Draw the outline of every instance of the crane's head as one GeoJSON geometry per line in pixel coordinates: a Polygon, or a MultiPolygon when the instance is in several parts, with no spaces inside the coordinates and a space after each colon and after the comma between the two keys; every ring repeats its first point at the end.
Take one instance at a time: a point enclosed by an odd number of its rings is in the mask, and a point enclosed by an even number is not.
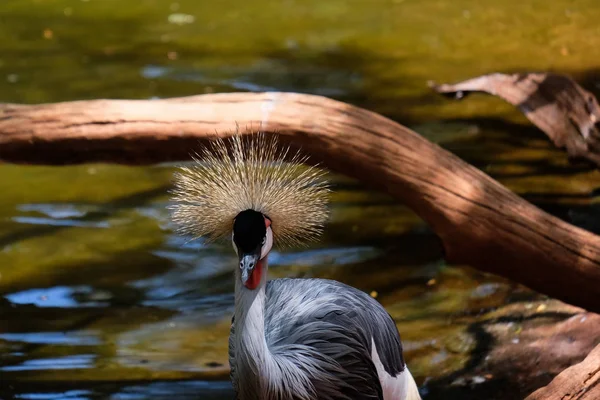
{"type": "Polygon", "coordinates": [[[271,227],[272,221],[262,213],[249,209],[239,213],[234,220],[232,238],[233,247],[239,258],[239,262],[241,283],[251,290],[255,289],[259,284],[263,275],[263,270],[264,266],[263,261],[267,256],[271,249],[273,244],[273,232],[271,227]]]}
{"type": "Polygon", "coordinates": [[[288,149],[279,149],[275,134],[267,137],[263,132],[255,135],[242,136],[236,133],[227,141],[217,139],[197,157],[193,166],[184,168],[176,175],[172,211],[172,219],[178,226],[180,233],[213,240],[230,237],[239,259],[242,283],[252,290],[263,275],[262,263],[274,244],[281,245],[298,245],[318,237],[328,216],[327,203],[329,190],[320,169],[303,165],[306,160],[297,153],[291,156],[288,149]]]}

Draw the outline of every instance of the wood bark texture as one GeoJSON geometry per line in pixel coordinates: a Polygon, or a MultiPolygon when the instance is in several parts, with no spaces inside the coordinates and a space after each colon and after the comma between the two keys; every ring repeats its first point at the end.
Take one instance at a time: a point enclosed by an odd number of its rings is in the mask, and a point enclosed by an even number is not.
{"type": "Polygon", "coordinates": [[[378,114],[344,103],[318,96],[303,94],[269,92],[216,94],[161,100],[98,100],[36,105],[0,105],[0,159],[6,162],[61,165],[88,162],[106,162],[141,164],[190,159],[190,153],[215,136],[231,136],[238,123],[242,130],[260,129],[278,134],[282,142],[298,147],[311,156],[310,162],[321,162],[330,169],[354,177],[372,187],[387,192],[411,208],[427,222],[441,239],[447,260],[452,263],[466,264],[519,282],[535,290],[595,312],[600,311],[600,237],[564,222],[544,212],[521,198],[479,170],[407,128],[378,114]]]}
{"type": "Polygon", "coordinates": [[[595,400],[600,399],[600,344],[594,348],[594,349],[583,361],[565,370],[555,377],[550,384],[537,390],[526,398],[526,400],[548,400],[552,399],[563,400],[595,400]]]}
{"type": "Polygon", "coordinates": [[[485,92],[499,97],[520,109],[530,121],[547,134],[556,147],[566,148],[569,157],[573,159],[586,159],[600,166],[600,129],[598,125],[600,118],[600,107],[595,96],[584,89],[568,76],[548,73],[529,73],[506,75],[508,74],[495,73],[475,78],[455,84],[432,85],[433,89],[439,93],[461,99],[471,92],[485,92]]]}

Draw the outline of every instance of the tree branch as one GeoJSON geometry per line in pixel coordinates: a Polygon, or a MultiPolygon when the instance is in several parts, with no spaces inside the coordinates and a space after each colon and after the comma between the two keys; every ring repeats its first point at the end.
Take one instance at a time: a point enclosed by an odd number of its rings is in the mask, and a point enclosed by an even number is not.
{"type": "Polygon", "coordinates": [[[549,399],[572,400],[596,400],[600,398],[600,345],[597,345],[592,351],[582,362],[571,367],[565,370],[555,377],[550,384],[537,390],[526,398],[526,400],[542,400],[549,399]]]}
{"type": "Polygon", "coordinates": [[[230,93],[161,100],[99,100],[27,106],[21,105],[0,105],[0,159],[13,163],[62,164],[103,161],[130,164],[140,164],[189,159],[190,152],[215,135],[228,136],[234,131],[237,122],[242,129],[259,127],[268,132],[277,132],[283,142],[302,147],[312,157],[311,162],[321,161],[329,168],[360,180],[375,188],[388,192],[411,208],[429,224],[441,239],[449,262],[467,264],[508,278],[543,293],[595,312],[600,311],[600,238],[551,216],[519,197],[485,174],[407,128],[373,112],[319,96],[288,93],[230,93]]]}
{"type": "Polygon", "coordinates": [[[545,132],[555,145],[560,148],[566,148],[568,154],[571,159],[586,159],[600,166],[600,128],[597,124],[600,118],[600,106],[593,94],[584,89],[568,76],[551,73],[527,73],[507,75],[508,74],[495,73],[467,80],[453,85],[447,84],[437,85],[431,84],[432,88],[439,93],[461,99],[471,92],[481,91],[493,94],[518,107],[532,123],[545,132]]]}

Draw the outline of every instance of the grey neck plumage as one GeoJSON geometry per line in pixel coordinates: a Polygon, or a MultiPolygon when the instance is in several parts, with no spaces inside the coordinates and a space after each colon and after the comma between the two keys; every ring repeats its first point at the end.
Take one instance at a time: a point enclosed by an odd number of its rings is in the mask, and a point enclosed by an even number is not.
{"type": "MultiPolygon", "coordinates": [[[[265,335],[265,318],[267,271],[267,262],[266,257],[263,261],[263,272],[259,286],[254,290],[250,290],[241,284],[239,268],[236,274],[235,293],[235,333],[233,338],[235,351],[234,360],[237,379],[236,385],[239,400],[265,400],[294,397],[307,400],[315,398],[311,381],[308,375],[302,372],[294,362],[294,357],[288,357],[292,354],[272,352],[267,343],[265,335]]],[[[295,354],[300,357],[304,354],[295,354]]]]}
{"type": "Polygon", "coordinates": [[[238,271],[235,286],[235,359],[238,382],[237,382],[239,393],[241,399],[251,399],[256,398],[257,394],[262,392],[265,385],[266,372],[265,367],[270,361],[271,355],[266,342],[265,335],[264,317],[266,296],[266,265],[263,264],[263,274],[258,288],[251,290],[242,285],[238,271]]]}

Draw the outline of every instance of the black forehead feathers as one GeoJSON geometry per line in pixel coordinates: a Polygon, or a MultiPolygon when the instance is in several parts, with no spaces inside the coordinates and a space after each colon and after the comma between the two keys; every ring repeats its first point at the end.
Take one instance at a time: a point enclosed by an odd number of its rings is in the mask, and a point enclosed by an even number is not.
{"type": "Polygon", "coordinates": [[[249,209],[239,213],[234,220],[233,229],[233,241],[242,253],[248,253],[253,252],[260,248],[262,242],[266,235],[266,228],[263,214],[254,210],[249,209]]]}

